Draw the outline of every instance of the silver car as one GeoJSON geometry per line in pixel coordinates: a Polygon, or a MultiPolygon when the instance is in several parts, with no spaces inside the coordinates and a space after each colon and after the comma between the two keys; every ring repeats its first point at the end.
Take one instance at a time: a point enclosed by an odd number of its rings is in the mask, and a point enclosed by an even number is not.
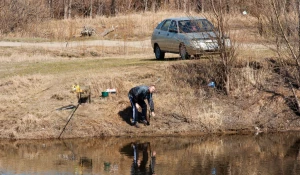
{"type": "MultiPolygon", "coordinates": [[[[201,55],[208,52],[213,53],[218,53],[219,47],[217,37],[215,32],[214,27],[206,18],[192,17],[180,17],[176,18],[169,18],[164,20],[155,28],[151,39],[151,43],[156,59],[164,59],[166,53],[179,53],[182,59],[187,59],[192,55],[196,56],[201,55]]],[[[225,46],[230,46],[230,40],[228,37],[225,41],[225,46]]]]}

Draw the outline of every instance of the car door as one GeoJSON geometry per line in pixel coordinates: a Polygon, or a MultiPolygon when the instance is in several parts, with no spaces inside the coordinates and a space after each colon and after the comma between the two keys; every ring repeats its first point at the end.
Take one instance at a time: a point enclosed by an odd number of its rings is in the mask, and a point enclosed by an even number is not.
{"type": "Polygon", "coordinates": [[[170,52],[179,52],[179,47],[180,41],[178,37],[178,26],[176,21],[174,20],[172,20],[170,24],[169,30],[167,36],[166,40],[166,44],[168,45],[170,52]]]}
{"type": "Polygon", "coordinates": [[[156,30],[155,32],[156,38],[156,40],[159,46],[162,51],[169,51],[169,47],[167,43],[168,36],[167,38],[167,36],[169,32],[168,29],[169,31],[169,25],[170,27],[171,20],[166,20],[162,26],[161,26],[160,30],[156,30]]]}

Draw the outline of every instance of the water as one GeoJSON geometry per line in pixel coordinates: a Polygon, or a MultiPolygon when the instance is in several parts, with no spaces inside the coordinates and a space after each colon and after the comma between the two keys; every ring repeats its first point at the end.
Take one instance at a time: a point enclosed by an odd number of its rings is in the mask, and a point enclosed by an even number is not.
{"type": "Polygon", "coordinates": [[[179,137],[133,138],[105,138],[83,139],[51,140],[0,140],[0,174],[9,175],[15,174],[24,175],[37,175],[41,174],[46,175],[71,175],[75,174],[112,175],[148,174],[167,175],[260,175],[278,175],[276,174],[296,175],[300,174],[300,133],[283,133],[279,134],[240,135],[220,136],[179,137]]]}

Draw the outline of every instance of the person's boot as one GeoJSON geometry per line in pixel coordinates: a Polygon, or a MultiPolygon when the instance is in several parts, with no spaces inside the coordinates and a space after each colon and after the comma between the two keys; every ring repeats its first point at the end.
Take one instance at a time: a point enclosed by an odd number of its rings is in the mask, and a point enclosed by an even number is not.
{"type": "Polygon", "coordinates": [[[149,124],[148,123],[147,120],[143,120],[142,122],[145,126],[149,124]]]}
{"type": "Polygon", "coordinates": [[[138,122],[132,122],[131,125],[137,127],[135,128],[139,128],[138,122]]]}
{"type": "Polygon", "coordinates": [[[140,128],[137,122],[133,125],[137,128],[140,128]]]}

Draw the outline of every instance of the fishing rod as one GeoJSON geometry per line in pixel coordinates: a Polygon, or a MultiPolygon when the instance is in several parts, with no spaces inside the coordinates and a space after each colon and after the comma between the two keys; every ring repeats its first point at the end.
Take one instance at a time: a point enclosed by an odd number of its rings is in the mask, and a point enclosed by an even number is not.
{"type": "Polygon", "coordinates": [[[63,129],[58,138],[59,139],[64,131],[69,122],[77,109],[79,107],[80,103],[78,103],[76,107],[75,107],[70,115],[68,120],[66,124],[63,129]]]}

